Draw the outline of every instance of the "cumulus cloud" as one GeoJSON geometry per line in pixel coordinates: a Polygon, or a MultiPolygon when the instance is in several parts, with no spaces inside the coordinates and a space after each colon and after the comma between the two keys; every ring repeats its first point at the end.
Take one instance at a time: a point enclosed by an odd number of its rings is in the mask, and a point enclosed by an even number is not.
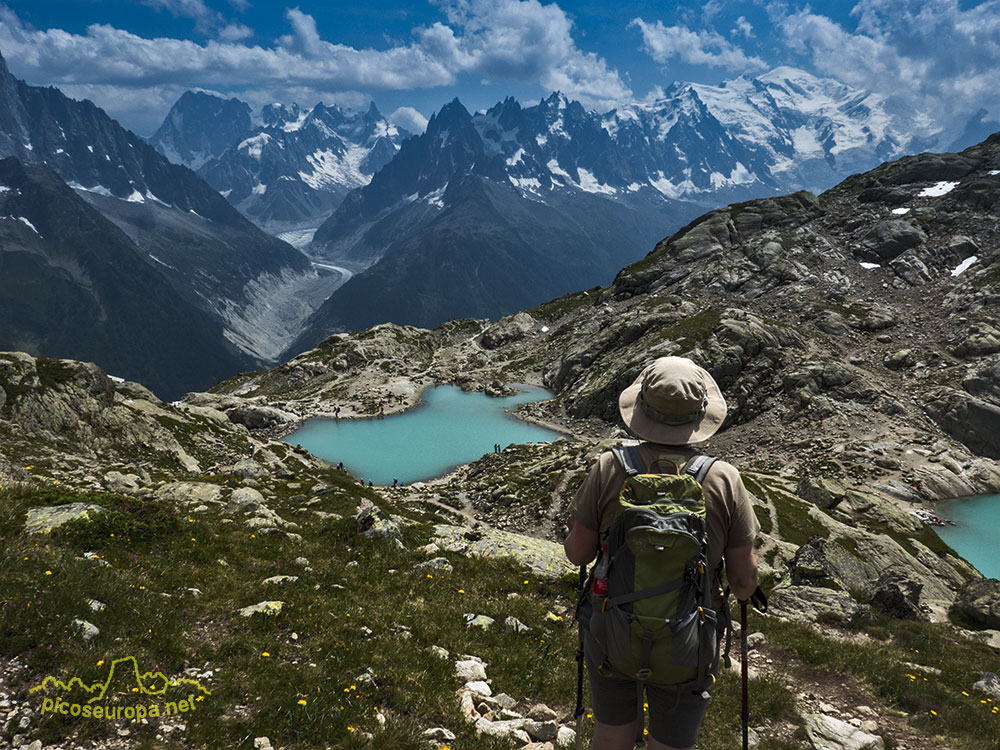
{"type": "Polygon", "coordinates": [[[1000,68],[1000,0],[989,0],[963,10],[956,0],[860,0],[851,12],[857,20],[856,30],[847,29],[832,20],[809,9],[782,12],[773,17],[785,43],[820,72],[856,86],[880,92],[902,109],[926,114],[939,123],[960,127],[964,120],[984,108],[990,120],[1000,120],[1000,98],[997,94],[997,72],[1000,68]]]}
{"type": "Polygon", "coordinates": [[[401,127],[414,134],[419,134],[424,132],[428,123],[428,119],[415,108],[407,106],[403,106],[398,108],[388,116],[389,122],[397,126],[401,127]]]}
{"type": "MultiPolygon", "coordinates": [[[[383,49],[359,48],[325,42],[314,18],[296,7],[285,11],[289,29],[269,46],[246,43],[253,31],[241,23],[228,22],[202,0],[143,0],[146,4],[194,21],[201,29],[211,29],[214,37],[203,43],[177,38],[145,38],[107,24],[93,24],[81,35],[57,29],[37,30],[23,23],[14,12],[0,5],[0,48],[17,75],[31,82],[90,91],[93,96],[157,88],[159,93],[146,91],[134,101],[158,99],[177,89],[201,87],[223,91],[276,91],[302,89],[316,92],[405,90],[454,84],[460,74],[469,74],[496,81],[535,83],[548,90],[557,89],[594,107],[626,100],[632,94],[619,75],[600,56],[581,50],[573,39],[573,21],[555,4],[543,5],[537,0],[435,0],[446,20],[412,29],[412,39],[383,49]]],[[[122,102],[94,99],[114,111],[122,102]]],[[[229,0],[236,10],[244,9],[246,0],[229,0]]],[[[149,114],[136,107],[134,117],[148,118],[149,114]]]]}
{"type": "Polygon", "coordinates": [[[752,24],[747,20],[745,16],[741,16],[736,19],[734,27],[731,31],[731,35],[736,36],[742,36],[749,39],[754,36],[752,24]]]}
{"type": "Polygon", "coordinates": [[[643,49],[657,62],[665,64],[675,57],[686,64],[714,66],[740,72],[765,70],[768,66],[763,60],[755,56],[748,56],[738,47],[714,31],[708,30],[695,31],[683,26],[665,26],[660,20],[650,24],[640,18],[634,18],[628,26],[638,28],[643,36],[643,49]]]}

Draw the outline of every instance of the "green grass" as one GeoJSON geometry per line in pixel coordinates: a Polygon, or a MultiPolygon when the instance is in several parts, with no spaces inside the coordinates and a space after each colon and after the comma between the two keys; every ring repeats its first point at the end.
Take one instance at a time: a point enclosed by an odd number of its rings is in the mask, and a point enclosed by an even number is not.
{"type": "Polygon", "coordinates": [[[761,474],[747,472],[742,475],[747,489],[759,498],[770,502],[776,511],[777,519],[772,519],[776,524],[778,533],[783,540],[798,545],[806,544],[811,538],[818,536],[824,538],[830,535],[829,529],[809,512],[816,507],[786,491],[773,480],[761,474]]]}
{"type": "Polygon", "coordinates": [[[996,655],[987,645],[959,637],[950,626],[879,617],[859,626],[873,638],[862,642],[822,637],[812,627],[763,617],[759,625],[769,640],[793,652],[807,664],[829,671],[833,680],[839,674],[851,675],[869,687],[885,704],[908,714],[908,721],[918,731],[929,736],[944,735],[957,750],[989,750],[1000,746],[1000,713],[992,712],[996,702],[970,688],[987,665],[996,662],[996,655]],[[906,661],[942,670],[941,676],[922,672],[906,666],[906,661]]]}

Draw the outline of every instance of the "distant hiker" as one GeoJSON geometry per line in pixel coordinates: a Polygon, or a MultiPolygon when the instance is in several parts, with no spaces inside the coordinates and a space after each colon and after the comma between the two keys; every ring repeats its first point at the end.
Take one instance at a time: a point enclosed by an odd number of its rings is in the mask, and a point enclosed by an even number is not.
{"type": "Polygon", "coordinates": [[[729,586],[741,602],[751,598],[758,584],[758,569],[753,550],[759,526],[737,468],[702,455],[690,445],[708,440],[721,426],[727,414],[726,400],[710,374],[687,358],[662,357],[645,368],[634,383],[620,394],[619,411],[624,424],[641,443],[602,453],[577,492],[572,504],[564,550],[571,563],[584,566],[609,547],[615,553],[599,557],[580,611],[583,647],[590,681],[594,721],[593,750],[630,750],[642,732],[643,691],[650,710],[648,750],[694,746],[718,669],[718,645],[729,619],[718,578],[723,557],[729,586]],[[630,626],[640,612],[649,615],[660,607],[655,619],[676,618],[681,623],[675,633],[669,625],[645,631],[630,626]],[[645,527],[652,508],[691,527],[693,533],[667,526],[645,527]],[[689,650],[683,663],[677,663],[675,652],[689,650]],[[638,510],[621,512],[630,498],[638,510]],[[693,509],[703,508],[705,523],[693,509]],[[657,541],[669,536],[671,546],[657,541]],[[670,575],[661,581],[656,574],[670,575]]]}
{"type": "Polygon", "coordinates": [[[373,484],[371,480],[369,480],[367,485],[369,488],[373,487],[373,484]]]}
{"type": "Polygon", "coordinates": [[[339,420],[341,410],[341,406],[337,406],[334,411],[335,418],[339,420]]]}
{"type": "Polygon", "coordinates": [[[396,478],[393,479],[393,485],[392,483],[393,488],[396,488],[398,485],[398,479],[396,478]]]}
{"type": "Polygon", "coordinates": [[[249,446],[248,452],[250,457],[254,457],[256,446],[252,442],[249,446]]]}
{"type": "Polygon", "coordinates": [[[344,471],[344,465],[342,461],[338,463],[337,468],[340,471],[344,471]]]}

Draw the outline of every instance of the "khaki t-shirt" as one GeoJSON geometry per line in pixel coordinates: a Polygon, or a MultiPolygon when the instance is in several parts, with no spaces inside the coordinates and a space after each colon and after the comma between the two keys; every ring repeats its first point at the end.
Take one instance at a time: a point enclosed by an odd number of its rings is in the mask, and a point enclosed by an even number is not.
{"type": "MultiPolygon", "coordinates": [[[[702,484],[706,505],[708,565],[714,582],[725,548],[753,545],[760,528],[748,494],[736,468],[727,462],[716,460],[710,468],[702,484]]],[[[609,451],[602,454],[577,492],[571,508],[571,516],[579,523],[591,531],[602,532],[610,527],[617,509],[617,501],[627,474],[619,461],[609,451]]],[[[638,449],[648,471],[671,473],[675,471],[674,462],[665,459],[671,456],[678,459],[681,468],[698,451],[688,447],[665,446],[640,442],[638,449]]],[[[721,589],[716,592],[716,605],[721,601],[721,589]]]]}

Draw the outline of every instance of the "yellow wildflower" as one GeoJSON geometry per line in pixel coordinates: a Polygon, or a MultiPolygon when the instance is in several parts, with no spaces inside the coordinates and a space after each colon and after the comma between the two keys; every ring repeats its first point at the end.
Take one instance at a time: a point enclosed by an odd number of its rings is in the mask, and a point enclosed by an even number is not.
{"type": "Polygon", "coordinates": [[[51,575],[53,574],[51,570],[46,570],[45,573],[45,575],[51,575]]]}
{"type": "Polygon", "coordinates": [[[265,651],[261,653],[262,657],[268,657],[270,656],[269,652],[268,652],[265,651]]]}
{"type": "Polygon", "coordinates": [[[307,701],[305,699],[301,699],[298,701],[298,705],[303,705],[303,706],[307,705],[307,701]]]}

